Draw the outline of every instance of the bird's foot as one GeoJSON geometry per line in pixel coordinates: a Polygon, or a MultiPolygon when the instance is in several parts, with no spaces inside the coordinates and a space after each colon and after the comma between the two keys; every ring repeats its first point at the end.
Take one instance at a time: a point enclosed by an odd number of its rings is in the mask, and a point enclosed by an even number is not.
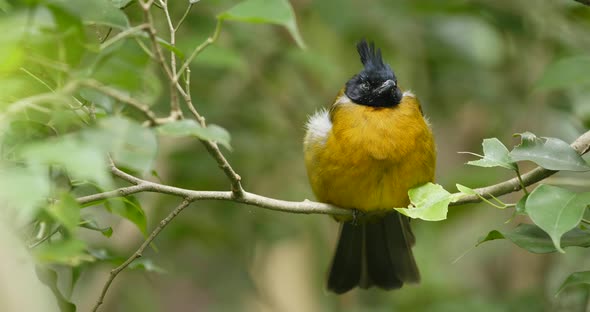
{"type": "Polygon", "coordinates": [[[352,212],[352,223],[355,227],[358,223],[359,215],[360,215],[360,211],[356,209],[353,209],[352,212]]]}

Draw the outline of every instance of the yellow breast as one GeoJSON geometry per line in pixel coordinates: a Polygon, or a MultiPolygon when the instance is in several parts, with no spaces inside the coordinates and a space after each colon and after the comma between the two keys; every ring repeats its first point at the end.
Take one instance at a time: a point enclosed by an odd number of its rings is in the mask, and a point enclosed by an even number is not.
{"type": "Polygon", "coordinates": [[[318,200],[342,207],[367,211],[386,209],[397,207],[406,207],[409,203],[407,192],[410,188],[433,180],[435,168],[435,147],[431,129],[422,116],[419,103],[413,95],[406,93],[400,104],[390,108],[378,108],[354,104],[341,92],[329,114],[321,117],[330,119],[316,123],[314,128],[310,126],[304,143],[305,161],[311,186],[318,200]]]}

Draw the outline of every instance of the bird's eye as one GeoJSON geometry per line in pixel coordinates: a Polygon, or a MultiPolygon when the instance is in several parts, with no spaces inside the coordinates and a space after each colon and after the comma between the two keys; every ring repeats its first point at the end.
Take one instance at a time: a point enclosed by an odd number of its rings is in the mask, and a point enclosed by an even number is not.
{"type": "Polygon", "coordinates": [[[370,89],[369,88],[369,83],[365,81],[366,82],[362,82],[360,85],[361,89],[366,90],[370,89]]]}

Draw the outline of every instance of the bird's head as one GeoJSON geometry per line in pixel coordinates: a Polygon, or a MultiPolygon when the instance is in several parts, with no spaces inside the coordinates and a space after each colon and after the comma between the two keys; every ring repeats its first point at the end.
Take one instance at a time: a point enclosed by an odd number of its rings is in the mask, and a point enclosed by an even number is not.
{"type": "Polygon", "coordinates": [[[353,102],[357,104],[375,107],[391,107],[399,104],[403,96],[401,91],[397,85],[397,78],[389,65],[383,62],[380,48],[375,50],[374,43],[369,44],[363,39],[357,45],[357,50],[360,56],[360,59],[364,67],[361,72],[351,78],[346,84],[345,93],[353,102]]]}

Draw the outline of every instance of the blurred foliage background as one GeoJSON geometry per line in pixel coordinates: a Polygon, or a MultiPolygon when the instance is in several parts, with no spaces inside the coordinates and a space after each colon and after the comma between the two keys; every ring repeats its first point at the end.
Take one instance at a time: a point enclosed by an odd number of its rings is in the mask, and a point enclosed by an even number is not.
{"type": "MultiPolygon", "coordinates": [[[[361,68],[354,45],[361,37],[375,42],[395,72],[402,87],[416,92],[434,128],[438,150],[437,182],[453,191],[455,182],[474,187],[492,184],[512,176],[509,172],[464,166],[469,157],[457,151],[480,151],[482,138],[498,137],[508,146],[516,143],[511,134],[526,131],[571,141],[590,127],[590,93],[586,85],[564,85],[558,71],[544,86],[540,79],[549,66],[563,58],[587,55],[590,50],[590,8],[573,1],[468,1],[464,0],[350,1],[291,0],[306,49],[300,49],[284,27],[225,22],[218,41],[195,59],[192,65],[192,94],[198,110],[208,121],[223,126],[232,134],[232,152],[225,152],[249,192],[287,200],[313,199],[303,165],[302,142],[306,117],[321,107],[328,107],[343,84],[361,68]]],[[[394,292],[355,290],[341,297],[326,293],[323,283],[337,235],[337,224],[326,216],[279,213],[229,202],[196,202],[164,230],[144,256],[165,273],[126,270],[115,282],[107,297],[103,311],[522,311],[585,311],[589,294],[582,288],[554,295],[561,282],[570,272],[590,269],[587,250],[569,247],[566,254],[532,255],[504,240],[491,242],[474,249],[477,240],[491,230],[512,228],[526,219],[518,217],[510,221],[512,213],[483,205],[452,207],[448,219],[442,222],[412,222],[417,239],[415,250],[423,281],[394,292]]],[[[230,184],[203,147],[194,139],[159,138],[155,172],[163,183],[198,190],[226,190],[230,184]]],[[[177,34],[178,49],[187,54],[213,32],[216,15],[237,3],[229,0],[198,1],[177,34]]],[[[94,206],[95,211],[83,211],[114,224],[111,239],[82,229],[80,234],[93,245],[126,258],[142,242],[142,235],[132,223],[102,213],[94,206]]],[[[112,265],[96,263],[83,272],[71,298],[83,312],[93,304],[112,265]]],[[[147,214],[149,230],[175,206],[178,199],[156,194],[140,194],[138,198],[147,214]]],[[[140,96],[154,98],[154,111],[168,111],[167,87],[156,83],[140,96]]],[[[560,174],[547,181],[590,190],[589,173],[572,175],[560,174]]],[[[140,9],[133,3],[123,9],[133,25],[143,22],[140,9]]],[[[170,12],[177,21],[184,12],[188,1],[169,1],[170,12]]],[[[166,39],[167,26],[161,10],[152,9],[159,33],[166,39]]],[[[119,70],[104,73],[108,80],[122,73],[125,80],[142,74],[126,73],[123,65],[119,70]]],[[[88,35],[103,38],[109,28],[96,26],[88,35]]],[[[142,51],[138,48],[126,59],[143,63],[142,51]]],[[[18,11],[18,5],[0,1],[11,13],[18,11]]]]}

